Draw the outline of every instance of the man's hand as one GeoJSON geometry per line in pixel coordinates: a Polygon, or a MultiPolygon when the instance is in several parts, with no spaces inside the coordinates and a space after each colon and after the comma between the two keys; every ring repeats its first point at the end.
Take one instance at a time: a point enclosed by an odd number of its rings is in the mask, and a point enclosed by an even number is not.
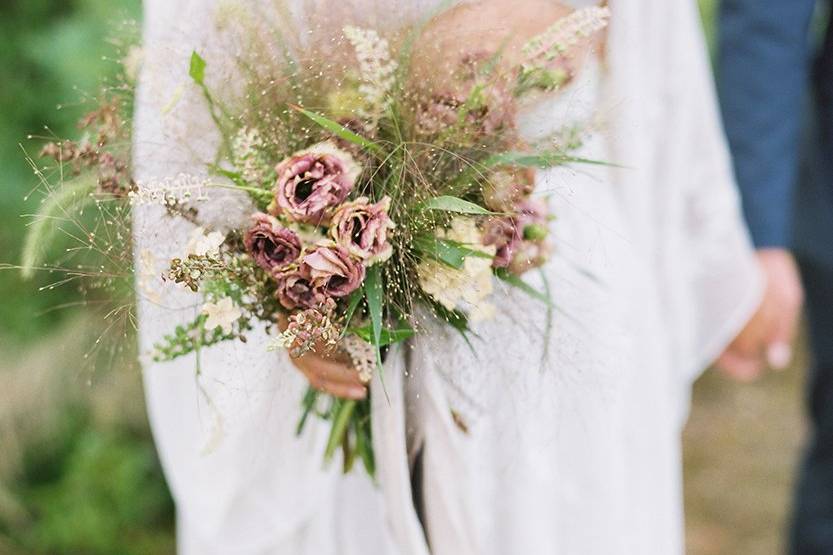
{"type": "Polygon", "coordinates": [[[792,357],[792,346],[797,330],[803,302],[803,291],[797,266],[791,253],[784,249],[760,249],[757,255],[766,279],[766,286],[763,299],[756,313],[737,337],[717,361],[717,365],[732,377],[741,381],[751,381],[759,377],[767,366],[781,370],[790,364],[792,357]]]}

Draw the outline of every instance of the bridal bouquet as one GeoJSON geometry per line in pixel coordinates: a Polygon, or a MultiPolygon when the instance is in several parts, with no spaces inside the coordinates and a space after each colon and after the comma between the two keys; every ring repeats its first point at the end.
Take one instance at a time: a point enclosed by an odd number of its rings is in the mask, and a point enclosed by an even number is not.
{"type": "MultiPolygon", "coordinates": [[[[168,361],[225,341],[245,341],[247,334],[266,328],[273,348],[287,349],[293,358],[312,351],[347,360],[365,383],[381,371],[388,347],[420,333],[422,318],[437,317],[466,336],[471,322],[492,317],[496,309],[491,302],[495,277],[549,304],[548,296],[526,284],[520,277],[547,262],[549,213],[544,199],[532,196],[534,169],[581,161],[569,154],[580,145],[580,134],[573,128],[536,145],[522,141],[514,120],[519,106],[533,95],[555,90],[570,78],[563,62],[571,50],[605,26],[609,13],[603,7],[576,11],[524,45],[521,61],[504,61],[500,52],[464,51],[434,75],[421,74],[412,59],[422,28],[389,41],[379,30],[346,26],[333,38],[327,61],[294,58],[292,47],[252,48],[238,55],[243,93],[224,101],[225,92],[209,85],[212,64],[195,51],[186,72],[201,91],[221,139],[215,161],[206,168],[212,182],[199,181],[199,190],[173,178],[167,185],[135,183],[123,145],[129,136],[127,102],[106,102],[81,123],[89,131],[83,141],[50,142],[42,153],[86,183],[74,189],[72,179],[53,189],[44,210],[78,197],[119,204],[126,209],[108,212],[111,218],[129,219],[129,207],[148,202],[164,204],[171,218],[184,218],[195,224],[186,252],[171,260],[163,276],[149,276],[137,271],[137,282],[157,278],[203,295],[202,309],[192,322],[175,327],[152,351],[154,361],[168,361]],[[201,220],[200,203],[210,196],[211,187],[233,188],[251,197],[252,214],[247,226],[223,232],[201,220]]],[[[327,397],[311,388],[302,401],[299,434],[311,414],[331,421],[326,460],[342,449],[346,472],[358,458],[371,476],[374,472],[369,402],[327,397]]]]}

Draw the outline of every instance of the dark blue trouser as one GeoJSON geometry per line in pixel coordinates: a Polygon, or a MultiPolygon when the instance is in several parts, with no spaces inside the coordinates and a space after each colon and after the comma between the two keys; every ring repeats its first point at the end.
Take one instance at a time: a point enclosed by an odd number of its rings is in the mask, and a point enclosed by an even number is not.
{"type": "Polygon", "coordinates": [[[807,298],[807,310],[810,329],[810,338],[815,361],[808,377],[807,402],[810,424],[810,433],[796,485],[795,500],[790,541],[790,552],[794,555],[833,555],[833,264],[819,262],[815,259],[799,257],[807,298]]]}

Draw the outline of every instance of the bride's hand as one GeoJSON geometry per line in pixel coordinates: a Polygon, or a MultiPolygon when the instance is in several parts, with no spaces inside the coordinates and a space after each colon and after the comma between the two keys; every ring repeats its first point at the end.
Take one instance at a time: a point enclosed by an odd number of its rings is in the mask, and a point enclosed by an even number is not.
{"type": "Polygon", "coordinates": [[[335,357],[323,356],[313,352],[308,352],[302,356],[291,359],[293,363],[305,376],[313,388],[341,398],[359,400],[364,399],[367,395],[367,387],[360,381],[357,371],[346,362],[335,357]]]}
{"type": "MultiPolygon", "coordinates": [[[[350,364],[348,360],[338,352],[329,351],[322,345],[317,351],[310,351],[299,357],[289,357],[293,364],[307,379],[313,388],[340,398],[358,400],[364,399],[367,395],[367,387],[360,379],[358,373],[350,364]]],[[[286,329],[287,323],[286,318],[282,316],[279,319],[279,326],[282,331],[286,329]]]]}

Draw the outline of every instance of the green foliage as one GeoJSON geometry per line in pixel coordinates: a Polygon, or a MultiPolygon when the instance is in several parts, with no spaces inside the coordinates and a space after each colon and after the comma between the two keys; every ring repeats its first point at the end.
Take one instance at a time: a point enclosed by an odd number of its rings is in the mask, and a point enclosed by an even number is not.
{"type": "MultiPolygon", "coordinates": [[[[36,193],[25,199],[37,186],[38,181],[24,158],[20,143],[34,154],[43,142],[26,140],[28,134],[65,137],[76,135],[74,124],[94,103],[86,101],[98,93],[101,79],[114,74],[119,68],[113,60],[113,47],[106,42],[113,22],[139,15],[140,0],[27,0],[0,3],[0,32],[3,42],[0,54],[0,165],[3,169],[0,181],[0,263],[19,264],[26,221],[19,215],[36,212],[41,196],[36,193]]],[[[77,300],[77,294],[68,287],[38,292],[38,285],[45,286],[50,278],[46,275],[35,276],[35,284],[22,281],[18,272],[0,270],[0,288],[8,298],[15,298],[15,303],[0,303],[0,340],[18,343],[35,339],[62,322],[68,311],[52,312],[48,318],[41,316],[48,308],[77,300]]]]}
{"type": "Polygon", "coordinates": [[[518,276],[502,268],[500,268],[495,270],[495,276],[510,285],[520,290],[531,297],[546,304],[546,306],[551,306],[552,302],[548,294],[539,291],[528,284],[518,276]]]}
{"type": "MultiPolygon", "coordinates": [[[[415,335],[415,330],[401,325],[394,329],[383,328],[380,333],[379,343],[381,347],[404,341],[415,335]]],[[[371,325],[366,325],[359,328],[351,328],[350,332],[355,334],[365,342],[372,343],[373,339],[373,329],[371,325]]]]}
{"type": "Polygon", "coordinates": [[[290,107],[308,118],[325,130],[340,138],[363,148],[375,154],[380,155],[384,153],[379,145],[353,132],[336,122],[314,112],[308,111],[297,105],[290,105],[290,107]]]}
{"type": "Polygon", "coordinates": [[[430,199],[421,206],[426,210],[433,210],[450,212],[463,214],[482,215],[489,215],[491,212],[477,204],[452,196],[441,196],[430,199]]]}
{"type": "Polygon", "coordinates": [[[178,325],[172,334],[167,335],[159,342],[154,345],[154,360],[160,362],[173,360],[199,350],[200,348],[210,346],[228,340],[237,339],[237,334],[225,334],[220,327],[208,331],[205,327],[206,315],[201,315],[186,325],[178,325]]]}
{"type": "Polygon", "coordinates": [[[26,513],[26,517],[13,523],[0,523],[0,531],[24,552],[32,554],[59,554],[82,553],[90,555],[168,553],[173,551],[172,530],[173,504],[163,482],[159,479],[160,471],[152,444],[148,438],[128,429],[93,430],[86,409],[75,407],[67,412],[64,425],[44,445],[37,445],[27,453],[27,468],[24,478],[18,481],[13,491],[26,513]]]}
{"type": "Polygon", "coordinates": [[[417,251],[426,256],[439,261],[453,268],[458,269],[463,268],[466,257],[492,258],[492,255],[476,249],[473,249],[459,242],[451,240],[437,238],[432,236],[421,236],[414,239],[414,247],[417,251]]]}
{"type": "MultiPolygon", "coordinates": [[[[21,434],[17,441],[26,446],[23,472],[2,485],[20,510],[13,515],[0,513],[0,552],[33,554],[137,555],[173,553],[173,507],[147,429],[117,421],[103,428],[94,421],[86,401],[61,410],[57,419],[64,424],[37,443],[21,434]]],[[[26,0],[0,3],[0,138],[0,263],[21,264],[27,221],[19,215],[46,209],[50,216],[34,224],[47,234],[55,232],[53,208],[40,206],[42,195],[35,191],[39,181],[25,159],[21,144],[29,154],[37,154],[44,141],[25,138],[30,134],[51,138],[76,136],[75,121],[94,106],[101,85],[118,71],[114,49],[108,42],[116,23],[140,15],[141,0],[26,0]]],[[[38,290],[55,278],[38,272],[26,283],[18,271],[0,271],[0,289],[11,302],[0,303],[0,343],[5,354],[21,353],[28,342],[42,340],[49,332],[65,322],[71,311],[44,312],[50,307],[75,302],[79,297],[73,287],[38,290]]],[[[54,259],[54,253],[41,253],[30,247],[21,265],[36,265],[42,254],[54,259]]],[[[10,371],[7,360],[0,364],[0,372],[10,371]]],[[[72,188],[65,193],[76,198],[72,188]]]]}
{"type": "Polygon", "coordinates": [[[372,331],[372,335],[369,341],[375,346],[378,370],[382,372],[382,359],[380,349],[381,332],[384,315],[384,288],[381,273],[377,265],[368,269],[364,285],[365,296],[371,321],[372,331]]]}
{"type": "Polygon", "coordinates": [[[204,85],[204,81],[206,64],[205,60],[194,50],[190,59],[189,76],[199,85],[204,85]]]}
{"type": "Polygon", "coordinates": [[[72,181],[61,187],[47,197],[40,207],[25,238],[21,258],[21,272],[24,279],[31,279],[36,271],[44,262],[44,245],[51,245],[61,228],[55,223],[64,217],[65,213],[74,211],[93,201],[92,194],[96,186],[95,180],[89,175],[84,178],[72,181]]]}

